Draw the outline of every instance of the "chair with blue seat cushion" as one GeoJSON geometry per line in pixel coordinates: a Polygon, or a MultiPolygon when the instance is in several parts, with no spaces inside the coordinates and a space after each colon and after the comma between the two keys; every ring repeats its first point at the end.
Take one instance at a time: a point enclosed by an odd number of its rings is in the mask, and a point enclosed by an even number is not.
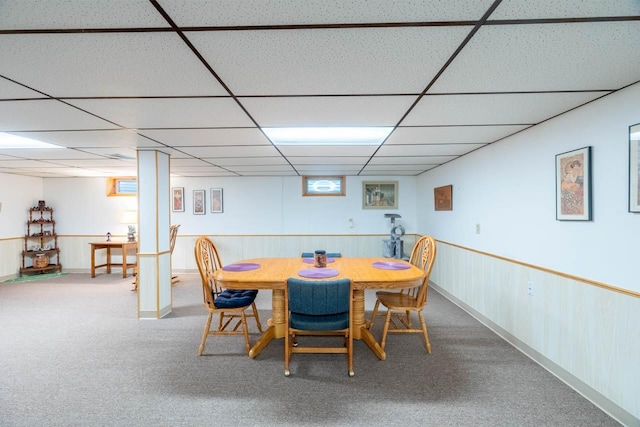
{"type": "Polygon", "coordinates": [[[255,305],[255,300],[258,290],[245,290],[223,289],[215,282],[213,275],[222,265],[217,249],[212,241],[207,236],[201,236],[196,242],[194,251],[197,265],[202,279],[203,295],[204,304],[208,311],[208,315],[198,352],[199,357],[203,353],[207,337],[211,335],[244,335],[246,351],[249,352],[250,346],[246,317],[254,317],[259,331],[263,332],[261,326],[257,309],[255,305]],[[217,329],[211,330],[211,324],[214,314],[220,315],[217,329]],[[245,310],[251,307],[253,314],[246,314],[245,310]],[[235,320],[235,326],[229,327],[235,320]]]}
{"type": "Polygon", "coordinates": [[[353,300],[353,292],[350,279],[341,279],[329,281],[318,281],[289,278],[287,282],[285,297],[285,377],[290,375],[289,364],[292,353],[341,353],[347,355],[348,369],[349,376],[353,376],[353,341],[351,319],[353,300]],[[297,337],[302,335],[315,336],[341,336],[344,340],[341,347],[318,347],[302,346],[297,343],[297,337]]]}
{"type": "MultiPolygon", "coordinates": [[[[328,258],[337,258],[342,257],[342,254],[339,252],[329,252],[326,254],[328,258]]],[[[314,252],[302,252],[301,257],[304,258],[313,258],[314,256],[314,252]]]]}

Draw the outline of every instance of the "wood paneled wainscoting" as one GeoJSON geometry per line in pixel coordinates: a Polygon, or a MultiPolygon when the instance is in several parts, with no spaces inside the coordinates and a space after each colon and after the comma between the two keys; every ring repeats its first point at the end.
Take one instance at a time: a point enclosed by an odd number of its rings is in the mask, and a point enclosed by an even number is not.
{"type": "MultiPolygon", "coordinates": [[[[340,252],[346,257],[363,257],[382,256],[383,239],[389,239],[389,234],[347,234],[325,235],[229,235],[207,234],[215,243],[225,264],[248,258],[279,257],[288,257],[299,256],[301,252],[322,249],[332,252],[340,252]]],[[[89,272],[91,265],[91,253],[89,243],[105,239],[105,235],[59,235],[59,246],[69,258],[65,258],[64,270],[68,272],[89,272]]],[[[194,252],[195,242],[200,235],[178,233],[172,258],[172,270],[177,273],[197,273],[194,252]]],[[[0,277],[14,277],[20,264],[20,254],[23,244],[23,236],[0,240],[1,253],[6,256],[0,257],[0,277]]],[[[408,257],[416,239],[416,235],[408,234],[403,237],[405,253],[408,257]]],[[[113,235],[111,239],[118,240],[126,239],[125,235],[113,235]]],[[[114,263],[118,262],[118,257],[114,254],[114,263]]],[[[102,258],[98,258],[96,262],[103,262],[102,258]]]]}
{"type": "Polygon", "coordinates": [[[432,287],[458,305],[609,414],[625,425],[640,425],[640,342],[638,329],[640,325],[640,293],[627,290],[462,247],[438,241],[438,253],[431,277],[432,287]]]}

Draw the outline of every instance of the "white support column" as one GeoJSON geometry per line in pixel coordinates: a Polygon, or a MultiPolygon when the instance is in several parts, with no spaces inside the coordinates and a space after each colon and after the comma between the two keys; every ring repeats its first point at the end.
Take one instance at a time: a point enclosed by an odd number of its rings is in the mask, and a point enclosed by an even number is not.
{"type": "Polygon", "coordinates": [[[139,223],[138,236],[139,240],[138,249],[138,318],[143,319],[160,319],[172,311],[171,278],[171,261],[169,231],[170,225],[170,192],[169,155],[156,151],[138,151],[138,207],[139,223]]]}

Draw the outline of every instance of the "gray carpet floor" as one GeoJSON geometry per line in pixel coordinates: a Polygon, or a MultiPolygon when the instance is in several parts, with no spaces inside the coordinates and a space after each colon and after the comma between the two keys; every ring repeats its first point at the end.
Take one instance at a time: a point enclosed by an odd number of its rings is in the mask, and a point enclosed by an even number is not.
{"type": "MultiPolygon", "coordinates": [[[[355,342],[354,377],[348,377],[344,355],[293,355],[290,378],[284,377],[282,340],[275,340],[255,359],[247,358],[241,336],[209,337],[203,357],[197,357],[197,350],[206,317],[198,275],[184,273],[173,289],[173,312],[163,320],[137,320],[137,295],[130,291],[132,278],[124,279],[118,274],[100,275],[92,280],[88,274],[71,274],[58,278],[19,283],[0,283],[0,426],[310,426],[368,425],[406,426],[615,426],[617,422],[432,289],[425,313],[434,353],[426,355],[420,335],[391,335],[387,342],[387,361],[379,361],[360,340],[355,342]]],[[[258,336],[254,322],[250,322],[253,342],[258,336]]],[[[269,317],[269,310],[260,313],[264,325],[269,317]]],[[[381,318],[373,332],[380,337],[381,318]]]]}

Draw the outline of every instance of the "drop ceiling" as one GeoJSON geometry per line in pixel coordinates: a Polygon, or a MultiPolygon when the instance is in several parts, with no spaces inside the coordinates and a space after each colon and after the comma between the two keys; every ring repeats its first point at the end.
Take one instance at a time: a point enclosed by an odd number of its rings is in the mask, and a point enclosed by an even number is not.
{"type": "Polygon", "coordinates": [[[0,130],[65,147],[57,150],[0,149],[0,172],[42,177],[135,176],[137,150],[157,150],[171,154],[171,175],[190,177],[336,175],[415,176],[640,81],[640,1],[563,0],[447,0],[308,0],[154,0],[0,0],[0,130]],[[380,146],[275,146],[259,128],[264,127],[326,127],[391,126],[395,129],[380,146]]]}

